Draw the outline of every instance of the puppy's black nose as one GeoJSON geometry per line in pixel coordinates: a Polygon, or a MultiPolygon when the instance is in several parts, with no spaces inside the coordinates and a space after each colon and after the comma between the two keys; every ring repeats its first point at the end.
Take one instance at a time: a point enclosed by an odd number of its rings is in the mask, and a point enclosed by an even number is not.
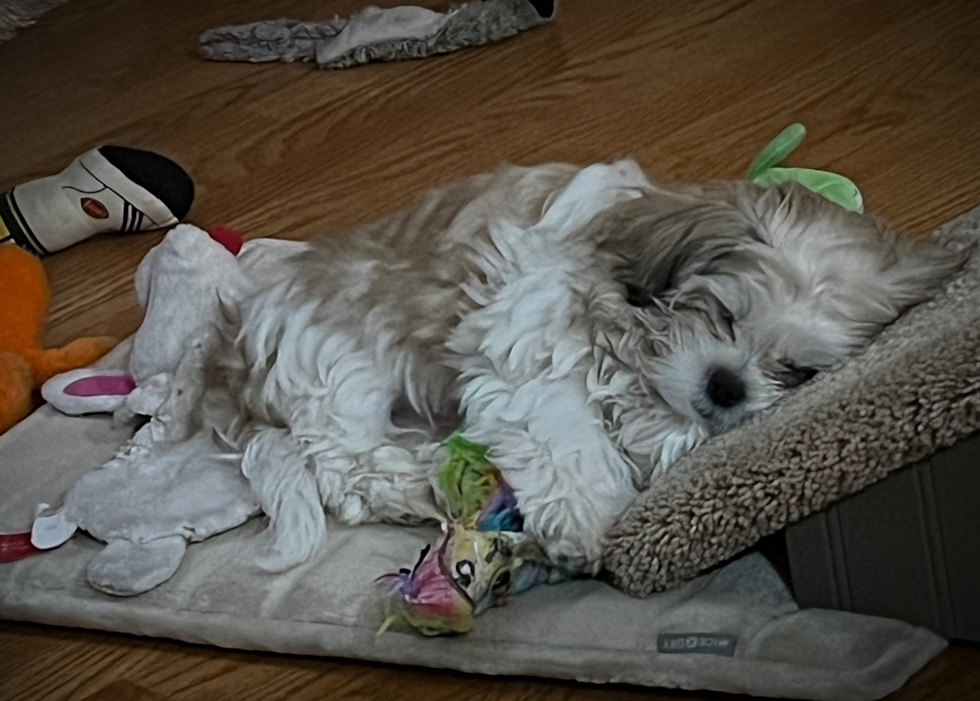
{"type": "Polygon", "coordinates": [[[746,391],[744,382],[733,372],[725,368],[715,368],[709,376],[706,391],[708,398],[716,405],[723,408],[731,408],[745,399],[746,391]]]}

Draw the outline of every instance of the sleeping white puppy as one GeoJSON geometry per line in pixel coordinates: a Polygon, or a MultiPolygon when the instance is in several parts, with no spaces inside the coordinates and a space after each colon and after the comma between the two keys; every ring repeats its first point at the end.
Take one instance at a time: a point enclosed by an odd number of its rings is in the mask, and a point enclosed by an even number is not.
{"type": "Polygon", "coordinates": [[[563,164],[507,168],[427,192],[412,207],[338,238],[326,238],[300,249],[229,312],[228,328],[213,346],[206,376],[210,390],[199,419],[243,453],[242,467],[270,520],[270,546],[264,566],[282,570],[306,560],[327,535],[326,512],[344,522],[416,522],[432,514],[429,478],[438,465],[435,429],[414,447],[392,415],[401,406],[434,427],[440,418],[465,423],[467,438],[484,445],[516,492],[526,527],[557,561],[582,571],[598,571],[606,528],[649,481],[709,436],[730,429],[809,377],[855,353],[905,308],[929,296],[960,261],[932,244],[899,238],[878,219],[851,213],[794,184],[764,188],[743,182],[672,188],[652,184],[633,161],[581,168],[563,164]]]}

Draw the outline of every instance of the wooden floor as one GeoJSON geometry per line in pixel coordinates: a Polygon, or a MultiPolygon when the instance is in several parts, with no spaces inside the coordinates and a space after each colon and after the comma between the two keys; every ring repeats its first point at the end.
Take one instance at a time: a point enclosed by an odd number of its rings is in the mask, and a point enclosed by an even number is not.
{"type": "MultiPolygon", "coordinates": [[[[656,179],[691,180],[738,176],[766,140],[792,121],[803,121],[812,133],[795,162],[844,172],[860,184],[870,207],[912,233],[923,233],[980,202],[980,4],[972,0],[710,0],[684,3],[665,0],[564,0],[557,23],[494,46],[423,61],[319,73],[304,65],[209,64],[194,55],[197,33],[213,25],[284,16],[316,20],[357,10],[366,0],[72,0],[0,50],[0,189],[61,169],[81,151],[107,142],[147,148],[169,155],[191,171],[199,192],[190,218],[197,224],[230,223],[250,236],[304,237],[398,208],[426,186],[508,161],[526,163],[556,159],[584,162],[634,155],[656,179]]],[[[502,680],[336,661],[229,652],[130,637],[2,623],[0,627],[0,699],[362,699],[411,697],[498,699],[718,699],[719,695],[593,687],[544,681],[502,680]]],[[[83,334],[127,335],[141,320],[130,280],[139,260],[160,235],[97,238],[45,260],[54,294],[47,342],[57,345],[83,334]]],[[[980,698],[980,650],[954,646],[893,697],[904,701],[980,698]]]]}

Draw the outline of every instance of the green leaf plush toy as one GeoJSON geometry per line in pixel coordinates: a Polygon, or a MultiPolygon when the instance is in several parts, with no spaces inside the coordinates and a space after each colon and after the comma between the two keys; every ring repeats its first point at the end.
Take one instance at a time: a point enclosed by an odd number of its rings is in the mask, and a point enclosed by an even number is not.
{"type": "Polygon", "coordinates": [[[767,185],[790,181],[794,181],[848,210],[858,212],[863,212],[863,198],[860,191],[852,181],[839,174],[814,169],[783,167],[777,167],[784,160],[801,144],[807,134],[803,124],[795,123],[786,128],[767,145],[752,162],[746,176],[748,180],[761,185],[767,185]]]}

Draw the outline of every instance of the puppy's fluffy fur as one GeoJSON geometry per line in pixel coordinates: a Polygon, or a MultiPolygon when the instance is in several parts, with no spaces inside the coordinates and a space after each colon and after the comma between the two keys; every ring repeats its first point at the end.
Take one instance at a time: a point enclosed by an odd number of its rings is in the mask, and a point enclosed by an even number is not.
{"type": "Polygon", "coordinates": [[[853,354],[905,308],[929,296],[959,261],[932,244],[899,238],[881,221],[844,210],[794,184],[764,188],[741,182],[668,189],[650,182],[634,162],[580,168],[562,164],[505,169],[430,191],[405,211],[360,228],[348,236],[317,241],[236,305],[226,341],[217,345],[211,361],[215,386],[227,390],[224,402],[213,402],[205,419],[243,452],[242,466],[270,519],[269,569],[283,569],[305,560],[326,536],[325,510],[345,523],[376,521],[412,522],[431,516],[429,478],[439,461],[433,433],[413,445],[407,428],[392,419],[402,406],[431,426],[463,420],[469,439],[483,444],[516,491],[527,528],[553,557],[571,567],[594,571],[600,566],[603,533],[639,490],[705,438],[731,428],[814,374],[853,354]]]}

